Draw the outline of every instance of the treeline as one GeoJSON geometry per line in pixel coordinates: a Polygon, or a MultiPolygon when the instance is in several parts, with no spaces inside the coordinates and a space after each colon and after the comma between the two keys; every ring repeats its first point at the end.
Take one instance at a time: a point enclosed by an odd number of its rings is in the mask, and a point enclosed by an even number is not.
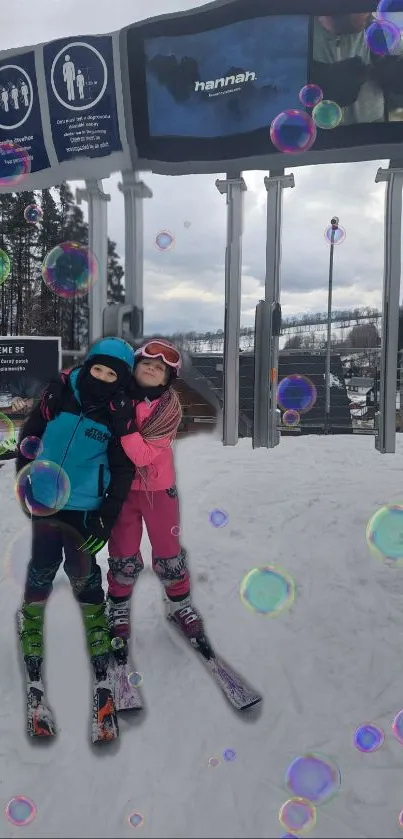
{"type": "MultiPolygon", "coordinates": [[[[68,184],[51,189],[0,195],[0,248],[7,253],[11,261],[11,272],[0,288],[0,335],[61,335],[63,349],[80,349],[88,345],[89,306],[87,297],[66,300],[51,292],[42,279],[42,265],[46,256],[53,247],[67,240],[88,246],[88,227],[81,209],[76,203],[68,184]],[[37,225],[29,224],[24,217],[24,209],[31,204],[39,204],[43,213],[42,220],[37,225]]],[[[124,302],[123,270],[116,249],[116,244],[108,239],[108,302],[124,302]]]]}

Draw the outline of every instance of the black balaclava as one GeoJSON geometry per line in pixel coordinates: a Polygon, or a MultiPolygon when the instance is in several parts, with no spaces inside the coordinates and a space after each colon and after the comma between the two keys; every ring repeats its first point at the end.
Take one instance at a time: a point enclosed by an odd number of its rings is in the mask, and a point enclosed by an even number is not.
{"type": "Polygon", "coordinates": [[[126,387],[130,378],[130,374],[129,369],[126,363],[119,359],[108,355],[94,355],[85,362],[79,376],[77,384],[83,408],[87,409],[107,404],[116,394],[119,389],[126,387]],[[91,368],[97,364],[101,364],[110,368],[116,372],[118,378],[115,382],[109,383],[96,378],[90,372],[91,368]]]}
{"type": "MultiPolygon", "coordinates": [[[[134,376],[134,371],[130,378],[130,384],[126,387],[126,391],[134,401],[139,402],[146,400],[152,401],[162,396],[170,387],[173,382],[177,377],[176,370],[168,365],[166,365],[168,372],[168,379],[166,384],[157,386],[141,386],[136,380],[134,376]]],[[[139,362],[142,359],[138,359],[139,362]]]]}

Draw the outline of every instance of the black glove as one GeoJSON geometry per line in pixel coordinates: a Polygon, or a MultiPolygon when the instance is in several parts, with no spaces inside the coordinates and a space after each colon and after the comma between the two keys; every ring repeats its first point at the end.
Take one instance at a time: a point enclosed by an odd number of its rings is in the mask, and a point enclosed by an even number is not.
{"type": "Polygon", "coordinates": [[[84,541],[78,545],[78,549],[84,553],[95,555],[104,547],[108,540],[116,519],[105,516],[98,510],[85,514],[83,532],[84,541]]]}
{"type": "Polygon", "coordinates": [[[67,386],[67,378],[63,373],[59,379],[51,382],[43,393],[40,404],[40,409],[43,419],[49,421],[55,418],[61,412],[64,392],[67,386]]]}
{"type": "Polygon", "coordinates": [[[362,86],[370,77],[371,68],[363,62],[358,56],[344,60],[331,63],[313,62],[310,82],[318,85],[323,92],[323,99],[334,101],[341,107],[349,106],[355,103],[359,95],[362,86]]]}
{"type": "Polygon", "coordinates": [[[112,420],[112,426],[114,433],[118,438],[132,433],[136,430],[135,417],[135,411],[132,399],[131,400],[121,388],[109,404],[110,413],[112,420]]]}

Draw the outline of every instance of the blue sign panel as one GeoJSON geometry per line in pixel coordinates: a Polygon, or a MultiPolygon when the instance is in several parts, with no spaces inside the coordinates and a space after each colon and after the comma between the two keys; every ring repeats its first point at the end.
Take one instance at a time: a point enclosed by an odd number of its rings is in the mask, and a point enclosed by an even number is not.
{"type": "Polygon", "coordinates": [[[44,142],[35,66],[34,51],[19,55],[12,56],[0,61],[0,142],[11,142],[26,151],[30,158],[30,169],[32,173],[48,168],[50,164],[44,142]]]}
{"type": "Polygon", "coordinates": [[[92,37],[83,36],[55,41],[44,46],[44,62],[53,142],[59,162],[81,157],[101,157],[122,149],[119,133],[113,60],[112,38],[108,36],[92,37]]]}

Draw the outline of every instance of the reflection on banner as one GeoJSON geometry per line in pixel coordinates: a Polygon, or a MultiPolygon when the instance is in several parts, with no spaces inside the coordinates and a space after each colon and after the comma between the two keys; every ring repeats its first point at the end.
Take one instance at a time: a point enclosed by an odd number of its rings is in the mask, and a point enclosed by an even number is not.
{"type": "MultiPolygon", "coordinates": [[[[36,172],[49,167],[49,159],[45,148],[35,68],[34,53],[29,52],[13,58],[0,61],[0,143],[5,142],[12,143],[19,148],[23,149],[30,161],[30,172],[36,172]]],[[[6,171],[0,167],[0,178],[6,177],[6,171]]]]}
{"type": "Polygon", "coordinates": [[[393,54],[389,56],[386,42],[384,50],[375,52],[369,32],[374,19],[372,12],[365,13],[319,17],[314,19],[313,52],[311,80],[322,89],[324,98],[335,102],[342,108],[342,117],[340,125],[394,121],[403,119],[403,68],[401,39],[397,47],[393,45],[393,54]]]}
{"type": "Polygon", "coordinates": [[[122,149],[119,133],[113,62],[112,37],[108,36],[99,37],[51,42],[44,47],[44,56],[46,80],[53,139],[59,162],[79,157],[99,157],[122,149]]]}

